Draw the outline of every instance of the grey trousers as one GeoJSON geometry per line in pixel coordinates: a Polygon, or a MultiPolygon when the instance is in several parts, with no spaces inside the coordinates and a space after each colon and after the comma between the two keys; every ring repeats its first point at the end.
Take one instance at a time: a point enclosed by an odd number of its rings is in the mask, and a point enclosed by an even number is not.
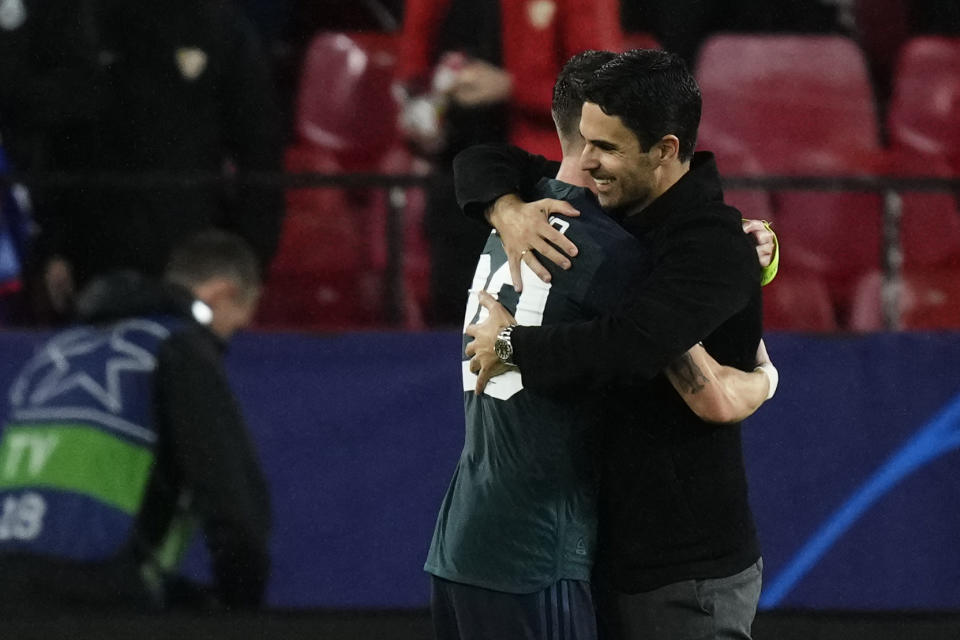
{"type": "Polygon", "coordinates": [[[727,577],[703,580],[689,580],[671,584],[649,592],[627,594],[597,589],[596,598],[601,636],[606,640],[749,640],[761,589],[763,563],[761,559],[740,573],[727,577]]]}

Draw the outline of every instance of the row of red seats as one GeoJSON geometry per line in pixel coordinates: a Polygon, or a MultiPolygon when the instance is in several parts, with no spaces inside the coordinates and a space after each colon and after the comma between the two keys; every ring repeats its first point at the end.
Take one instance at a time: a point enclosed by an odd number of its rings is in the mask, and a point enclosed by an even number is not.
{"type": "MultiPolygon", "coordinates": [[[[950,177],[960,175],[960,39],[926,37],[909,40],[902,50],[894,76],[893,95],[885,125],[891,142],[884,146],[864,55],[854,41],[838,36],[721,35],[706,42],[695,70],[705,98],[699,145],[715,152],[724,175],[874,175],[950,177]]],[[[883,327],[883,307],[879,293],[883,260],[883,200],[880,194],[794,190],[772,192],[730,191],[727,198],[748,216],[772,219],[784,247],[781,278],[767,289],[766,324],[769,328],[820,330],[871,330],[883,327]]],[[[960,327],[960,279],[960,212],[954,192],[903,192],[901,228],[903,276],[899,297],[903,328],[960,327]]]]}
{"type": "MultiPolygon", "coordinates": [[[[700,146],[717,152],[722,172],[730,175],[761,174],[843,175],[847,174],[952,175],[960,171],[960,43],[938,38],[915,39],[904,46],[888,121],[892,146],[881,146],[878,119],[863,54],[855,43],[840,36],[720,36],[713,37],[704,47],[695,71],[705,96],[700,146]]],[[[882,252],[881,196],[867,193],[731,191],[728,198],[748,216],[773,220],[784,246],[782,274],[766,293],[766,318],[769,328],[810,330],[875,329],[883,325],[877,284],[882,252]]],[[[383,193],[323,189],[290,191],[287,218],[279,254],[269,280],[258,324],[269,327],[356,328],[383,325],[386,207],[383,193]]],[[[391,92],[397,42],[392,34],[324,34],[315,38],[304,63],[297,108],[298,143],[288,151],[288,171],[406,172],[425,170],[405,149],[396,129],[398,105],[391,92]]],[[[953,193],[905,193],[902,236],[904,256],[903,326],[960,326],[960,295],[949,285],[960,271],[960,216],[953,193]],[[918,312],[925,302],[932,301],[947,313],[918,312]],[[935,285],[929,274],[946,275],[935,285]]],[[[421,310],[426,303],[429,257],[421,234],[422,194],[410,189],[404,235],[407,327],[421,326],[421,310]]],[[[627,46],[657,46],[651,37],[634,33],[627,46]]]]}
{"type": "MultiPolygon", "coordinates": [[[[288,191],[286,217],[277,255],[271,267],[255,325],[264,328],[295,328],[309,330],[344,330],[377,328],[387,325],[387,222],[389,193],[384,189],[305,188],[288,191]]],[[[427,173],[429,167],[409,153],[403,144],[396,126],[399,106],[391,92],[397,52],[397,37],[388,33],[367,32],[361,33],[322,33],[314,39],[305,56],[296,107],[296,143],[287,150],[286,169],[292,173],[337,173],[360,172],[387,174],[427,173]]],[[[405,303],[401,310],[406,328],[421,328],[428,291],[429,256],[422,233],[423,196],[420,190],[410,189],[398,194],[406,199],[403,232],[405,303]]]]}

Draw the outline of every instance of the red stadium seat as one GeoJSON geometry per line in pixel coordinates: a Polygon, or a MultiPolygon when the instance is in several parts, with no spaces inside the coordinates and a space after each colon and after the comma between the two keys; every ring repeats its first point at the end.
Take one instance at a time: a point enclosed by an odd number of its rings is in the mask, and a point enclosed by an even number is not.
{"type": "MultiPolygon", "coordinates": [[[[844,36],[784,35],[727,35],[712,36],[702,48],[695,71],[703,93],[704,104],[698,145],[716,152],[720,166],[740,166],[755,174],[829,175],[874,174],[883,157],[873,93],[864,57],[856,43],[844,36]]],[[[809,191],[788,191],[772,194],[773,220],[784,247],[784,268],[815,274],[826,282],[842,325],[854,283],[862,274],[881,267],[882,211],[879,195],[809,191]]]]}
{"type": "MultiPolygon", "coordinates": [[[[388,192],[385,188],[296,189],[288,192],[288,211],[280,247],[266,287],[258,322],[260,326],[313,329],[352,329],[385,326],[388,192]]],[[[304,59],[296,110],[297,143],[287,150],[287,171],[335,174],[344,172],[407,173],[423,172],[402,144],[397,126],[399,106],[392,93],[397,41],[395,34],[377,32],[321,33],[314,38],[304,59]]],[[[422,197],[413,189],[403,192],[408,201],[403,222],[404,277],[407,293],[402,312],[408,328],[423,326],[420,309],[426,299],[428,264],[421,235],[422,197]]]]}
{"type": "Polygon", "coordinates": [[[944,158],[951,164],[955,173],[960,173],[960,38],[928,37],[914,37],[904,45],[893,79],[893,91],[887,121],[887,128],[893,148],[906,149],[944,158]]]}
{"type": "MultiPolygon", "coordinates": [[[[744,218],[768,220],[773,220],[773,207],[770,193],[760,189],[732,189],[724,188],[724,201],[739,210],[744,218]]],[[[759,163],[745,153],[728,153],[717,159],[719,170],[722,176],[748,176],[762,173],[759,163]]]]}
{"type": "MultiPolygon", "coordinates": [[[[904,272],[899,291],[899,328],[909,330],[960,329],[960,270],[941,269],[919,270],[904,272]]],[[[858,285],[852,311],[850,328],[859,331],[875,331],[885,329],[883,311],[883,276],[878,272],[864,277],[858,285]]]]}
{"type": "Polygon", "coordinates": [[[900,238],[903,255],[903,270],[923,269],[935,267],[960,270],[960,212],[957,205],[957,197],[950,193],[905,193],[902,197],[903,206],[900,228],[900,238]]]}
{"type": "MultiPolygon", "coordinates": [[[[375,267],[369,239],[371,235],[365,210],[352,200],[348,191],[336,188],[291,189],[287,193],[287,209],[278,249],[266,281],[255,324],[258,328],[285,329],[336,330],[376,326],[383,322],[381,298],[378,288],[381,275],[375,267]]],[[[286,166],[290,172],[335,173],[339,168],[333,160],[300,147],[292,147],[287,154],[286,166]]]]}
{"type": "Polygon", "coordinates": [[[763,289],[763,317],[765,330],[783,330],[817,332],[829,332],[836,331],[838,326],[827,286],[816,274],[779,273],[775,280],[763,289]]]}
{"type": "Polygon", "coordinates": [[[721,155],[732,147],[733,153],[749,153],[769,173],[806,173],[813,169],[853,168],[845,164],[850,152],[871,152],[880,148],[878,123],[869,76],[862,52],[850,38],[833,35],[726,35],[710,37],[701,50],[694,70],[703,94],[703,113],[699,133],[700,145],[721,155]]]}
{"type": "Polygon", "coordinates": [[[399,106],[392,92],[393,76],[396,63],[397,36],[389,33],[366,32],[362,33],[321,33],[315,37],[304,57],[296,108],[296,130],[302,141],[331,153],[344,168],[359,170],[377,163],[398,140],[397,122],[399,106]]]}
{"type": "MultiPolygon", "coordinates": [[[[905,190],[899,193],[903,201],[899,228],[904,270],[937,268],[960,269],[960,208],[957,195],[950,191],[915,191],[905,190]]],[[[887,154],[879,174],[909,178],[923,177],[948,178],[952,176],[952,172],[944,157],[928,156],[900,148],[887,154]]]]}

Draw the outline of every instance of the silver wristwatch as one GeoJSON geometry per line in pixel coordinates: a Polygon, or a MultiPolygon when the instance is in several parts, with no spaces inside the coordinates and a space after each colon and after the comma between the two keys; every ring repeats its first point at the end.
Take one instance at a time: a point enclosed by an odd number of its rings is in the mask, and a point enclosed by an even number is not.
{"type": "Polygon", "coordinates": [[[515,365],[513,358],[514,352],[511,340],[511,336],[513,329],[518,325],[512,324],[502,329],[498,334],[494,344],[494,350],[499,359],[504,363],[508,365],[515,365]]]}

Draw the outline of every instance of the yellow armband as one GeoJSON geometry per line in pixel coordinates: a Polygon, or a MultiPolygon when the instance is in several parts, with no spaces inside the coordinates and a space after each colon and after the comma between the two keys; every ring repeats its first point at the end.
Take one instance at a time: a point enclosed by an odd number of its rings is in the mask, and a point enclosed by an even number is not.
{"type": "Polygon", "coordinates": [[[762,221],[763,225],[774,234],[774,248],[770,264],[762,270],[761,286],[765,286],[774,280],[778,272],[780,254],[779,251],[779,243],[775,233],[772,229],[769,222],[765,221],[762,221]]]}

